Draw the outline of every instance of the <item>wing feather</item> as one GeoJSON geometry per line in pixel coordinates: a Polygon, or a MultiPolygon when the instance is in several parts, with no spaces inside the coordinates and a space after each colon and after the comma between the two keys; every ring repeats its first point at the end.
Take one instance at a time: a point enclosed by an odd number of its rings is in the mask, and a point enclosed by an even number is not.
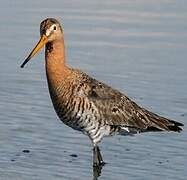
{"type": "Polygon", "coordinates": [[[100,116],[105,123],[105,124],[125,127],[134,128],[140,131],[153,130],[171,130],[173,129],[168,127],[176,126],[176,130],[180,132],[181,128],[177,126],[182,126],[182,123],[176,124],[177,122],[167,119],[151,112],[139,106],[122,93],[115,89],[114,89],[107,85],[94,79],[83,73],[82,72],[82,76],[79,89],[79,95],[84,96],[89,99],[89,100],[98,110],[100,116]]]}

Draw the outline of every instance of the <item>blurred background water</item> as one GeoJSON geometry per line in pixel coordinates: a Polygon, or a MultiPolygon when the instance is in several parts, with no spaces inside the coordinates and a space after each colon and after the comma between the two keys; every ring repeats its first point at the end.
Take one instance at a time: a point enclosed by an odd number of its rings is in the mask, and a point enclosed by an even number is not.
{"type": "MultiPolygon", "coordinates": [[[[0,180],[52,180],[84,180],[93,179],[92,171],[92,147],[89,139],[80,133],[67,127],[59,121],[53,109],[48,92],[44,67],[44,50],[30,62],[25,69],[20,69],[19,66],[38,40],[39,36],[39,23],[47,17],[59,18],[63,25],[65,36],[67,61],[70,66],[79,68],[96,78],[120,90],[142,106],[161,115],[177,120],[186,124],[187,120],[187,18],[187,0],[135,0],[111,0],[103,1],[97,0],[93,1],[81,0],[56,0],[20,1],[7,0],[1,2],[0,11],[0,121],[0,180]],[[30,150],[25,152],[22,150],[30,150]]],[[[144,180],[171,179],[183,180],[187,178],[187,132],[185,128],[182,133],[146,133],[131,137],[123,137],[117,136],[105,139],[101,145],[103,156],[107,163],[102,170],[101,176],[97,179],[104,180],[140,179],[144,180]]]]}

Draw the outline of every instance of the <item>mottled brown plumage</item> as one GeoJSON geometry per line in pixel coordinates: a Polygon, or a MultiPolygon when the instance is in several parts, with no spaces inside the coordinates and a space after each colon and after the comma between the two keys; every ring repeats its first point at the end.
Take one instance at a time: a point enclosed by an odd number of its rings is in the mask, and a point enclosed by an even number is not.
{"type": "Polygon", "coordinates": [[[37,45],[22,65],[22,67],[46,44],[45,56],[46,62],[46,72],[50,94],[55,110],[61,120],[67,125],[88,135],[92,142],[94,147],[94,165],[98,165],[103,163],[99,148],[97,144],[101,141],[103,137],[115,134],[128,134],[140,132],[155,131],[179,131],[183,130],[179,126],[184,125],[180,123],[172,120],[170,120],[155,114],[141,107],[117,90],[114,89],[103,83],[96,80],[79,70],[68,68],[65,63],[65,53],[63,32],[59,22],[51,17],[42,22],[40,27],[41,39],[37,45]]]}

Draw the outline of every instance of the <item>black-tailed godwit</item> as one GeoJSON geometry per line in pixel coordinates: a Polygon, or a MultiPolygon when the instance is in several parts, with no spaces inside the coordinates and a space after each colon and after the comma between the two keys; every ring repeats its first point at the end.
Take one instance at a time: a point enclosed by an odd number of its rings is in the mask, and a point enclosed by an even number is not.
{"type": "Polygon", "coordinates": [[[160,116],[145,109],[139,106],[122,93],[101,82],[96,80],[79,70],[68,67],[65,62],[65,53],[63,29],[58,21],[53,18],[48,18],[41,22],[40,29],[41,38],[36,46],[20,67],[23,67],[45,44],[45,55],[46,73],[50,95],[56,112],[62,122],[74,129],[82,132],[89,137],[93,145],[93,165],[96,166],[103,165],[104,163],[98,144],[104,136],[108,136],[116,134],[123,134],[153,131],[175,131],[180,132],[182,129],[178,126],[183,126],[183,124],[160,116]]]}

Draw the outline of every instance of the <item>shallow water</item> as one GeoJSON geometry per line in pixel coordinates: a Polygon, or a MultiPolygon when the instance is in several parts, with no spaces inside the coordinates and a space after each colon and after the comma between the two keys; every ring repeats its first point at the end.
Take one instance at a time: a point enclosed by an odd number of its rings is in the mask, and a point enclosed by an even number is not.
{"type": "MultiPolygon", "coordinates": [[[[40,21],[47,17],[59,17],[63,23],[66,44],[67,60],[69,65],[80,68],[96,78],[105,82],[127,94],[132,99],[148,109],[167,117],[174,119],[186,124],[187,114],[187,52],[187,1],[165,0],[143,0],[135,1],[129,0],[107,1],[65,0],[67,1],[56,0],[50,1],[46,0],[34,1],[14,1],[9,0],[1,2],[0,13],[0,48],[1,63],[0,68],[0,180],[45,180],[49,179],[58,180],[62,179],[73,180],[84,180],[93,179],[92,158],[92,147],[88,138],[80,133],[69,128],[59,121],[53,109],[48,93],[44,68],[44,55],[43,51],[28,64],[26,68],[20,70],[19,66],[38,40],[39,36],[39,27],[40,21]]],[[[107,163],[103,168],[99,180],[143,179],[141,180],[152,179],[174,179],[181,180],[187,178],[187,132],[185,128],[182,133],[146,133],[131,137],[117,136],[106,138],[101,145],[103,156],[107,163]]]]}

